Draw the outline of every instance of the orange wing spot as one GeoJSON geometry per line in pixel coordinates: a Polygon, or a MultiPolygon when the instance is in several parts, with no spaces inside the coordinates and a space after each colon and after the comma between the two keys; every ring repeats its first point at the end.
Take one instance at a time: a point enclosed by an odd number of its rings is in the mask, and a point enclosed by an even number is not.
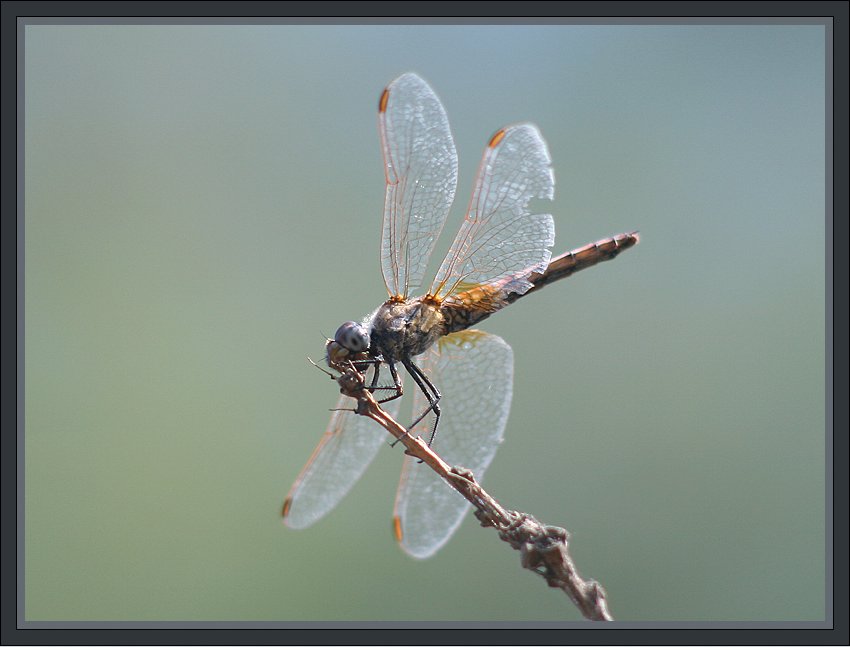
{"type": "Polygon", "coordinates": [[[389,97],[389,88],[385,88],[383,91],[379,100],[379,113],[384,114],[386,110],[389,97]]]}
{"type": "Polygon", "coordinates": [[[507,131],[503,128],[496,132],[491,138],[488,144],[488,148],[494,148],[502,141],[507,131]]]}
{"type": "Polygon", "coordinates": [[[394,515],[393,520],[393,533],[396,541],[401,542],[403,538],[403,534],[400,517],[394,515]]]}
{"type": "Polygon", "coordinates": [[[282,517],[285,519],[288,514],[291,507],[292,501],[291,497],[287,497],[285,501],[284,502],[282,510],[282,517]]]}

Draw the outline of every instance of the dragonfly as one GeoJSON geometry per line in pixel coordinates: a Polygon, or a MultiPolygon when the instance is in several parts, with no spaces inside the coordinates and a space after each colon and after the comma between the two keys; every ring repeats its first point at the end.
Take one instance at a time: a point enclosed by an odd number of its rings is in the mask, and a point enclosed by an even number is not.
{"type": "MultiPolygon", "coordinates": [[[[498,336],[472,327],[520,298],[580,270],[610,259],[639,242],[637,231],[602,239],[553,258],[554,226],[552,214],[533,212],[532,201],[554,199],[554,178],[549,150],[536,125],[521,122],[498,130],[487,143],[463,223],[424,296],[411,296],[422,284],[428,262],[454,199],[457,181],[458,158],[445,109],[432,88],[415,73],[406,73],[392,81],[380,95],[378,117],[386,183],[379,263],[389,298],[361,322],[345,321],[326,345],[327,363],[341,372],[347,361],[371,373],[368,386],[391,416],[398,417],[405,373],[414,381],[413,420],[407,433],[429,437],[429,444],[448,464],[467,467],[479,482],[494,457],[506,426],[512,398],[514,361],[511,346],[498,336]],[[381,367],[387,368],[393,384],[379,382],[381,367]]],[[[291,488],[283,506],[284,523],[293,528],[307,528],[331,511],[352,488],[385,442],[382,432],[371,419],[354,413],[342,394],[326,431],[291,488]]],[[[470,504],[425,465],[405,455],[393,513],[393,532],[402,549],[415,558],[427,558],[439,551],[460,525],[470,504]]]]}

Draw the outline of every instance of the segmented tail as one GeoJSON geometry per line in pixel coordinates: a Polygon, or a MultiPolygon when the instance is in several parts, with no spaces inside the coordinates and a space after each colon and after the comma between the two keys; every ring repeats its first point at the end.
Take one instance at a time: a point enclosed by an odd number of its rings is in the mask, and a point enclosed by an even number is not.
{"type": "Polygon", "coordinates": [[[532,273],[528,280],[532,283],[533,287],[523,294],[510,294],[507,298],[508,302],[512,302],[549,284],[604,261],[611,260],[621,252],[639,243],[639,232],[635,232],[620,234],[591,243],[551,259],[547,269],[542,274],[532,273]]]}
{"type": "Polygon", "coordinates": [[[508,287],[511,277],[489,284],[478,285],[448,297],[441,305],[445,326],[445,335],[471,327],[486,318],[494,312],[524,296],[558,280],[565,278],[581,270],[614,258],[621,252],[639,243],[638,232],[631,232],[599,240],[561,255],[552,259],[543,273],[532,272],[526,279],[533,285],[530,289],[523,293],[510,292],[508,287]]]}

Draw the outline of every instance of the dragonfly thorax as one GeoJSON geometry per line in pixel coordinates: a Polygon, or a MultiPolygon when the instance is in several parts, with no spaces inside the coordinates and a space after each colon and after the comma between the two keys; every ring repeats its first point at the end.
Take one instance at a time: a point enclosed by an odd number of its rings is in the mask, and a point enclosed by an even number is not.
{"type": "Polygon", "coordinates": [[[370,352],[374,355],[381,355],[385,361],[395,362],[422,354],[442,336],[446,334],[445,319],[438,303],[421,297],[416,299],[406,300],[391,299],[382,304],[367,321],[371,340],[370,352]]]}

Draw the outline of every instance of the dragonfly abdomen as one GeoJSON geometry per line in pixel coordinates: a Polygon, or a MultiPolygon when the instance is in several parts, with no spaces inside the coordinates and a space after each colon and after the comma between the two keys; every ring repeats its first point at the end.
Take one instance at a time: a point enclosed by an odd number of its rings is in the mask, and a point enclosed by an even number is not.
{"type": "Polygon", "coordinates": [[[485,319],[495,312],[523,296],[554,282],[604,261],[611,260],[621,252],[637,244],[640,240],[636,231],[606,238],[573,250],[552,259],[543,273],[532,272],[525,277],[525,285],[532,284],[530,288],[522,293],[510,290],[515,277],[508,277],[490,284],[479,285],[450,296],[439,306],[445,318],[446,334],[466,329],[485,319]]]}
{"type": "Polygon", "coordinates": [[[449,297],[441,304],[440,309],[444,317],[446,334],[464,330],[478,323],[506,305],[504,288],[501,283],[479,285],[449,297]]]}
{"type": "Polygon", "coordinates": [[[561,255],[552,259],[544,273],[532,273],[527,280],[533,284],[528,291],[522,294],[512,293],[506,296],[507,301],[511,303],[521,297],[556,281],[570,276],[576,272],[593,266],[601,262],[613,259],[621,252],[635,245],[639,242],[638,232],[631,232],[617,235],[594,242],[561,255]]]}

